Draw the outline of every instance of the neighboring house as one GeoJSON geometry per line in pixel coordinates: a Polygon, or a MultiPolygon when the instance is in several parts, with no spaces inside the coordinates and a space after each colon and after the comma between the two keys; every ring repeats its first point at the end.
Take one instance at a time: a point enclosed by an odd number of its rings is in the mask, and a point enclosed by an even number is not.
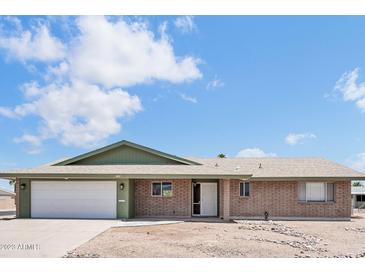
{"type": "Polygon", "coordinates": [[[16,181],[17,205],[17,216],[23,218],[112,218],[157,217],[179,217],[188,218],[196,216],[220,217],[225,219],[238,218],[263,218],[266,212],[270,218],[301,219],[334,219],[349,220],[351,213],[351,180],[365,179],[364,174],[330,161],[319,158],[182,158],[126,141],[122,141],[76,157],[34,168],[0,172],[0,177],[16,181]]]}
{"type": "Polygon", "coordinates": [[[352,186],[351,191],[352,201],[352,205],[354,208],[358,208],[362,206],[360,205],[365,205],[365,186],[352,186]]]}
{"type": "Polygon", "coordinates": [[[0,189],[0,210],[7,210],[11,209],[14,210],[15,206],[15,193],[13,192],[8,191],[1,188],[0,189]]]}

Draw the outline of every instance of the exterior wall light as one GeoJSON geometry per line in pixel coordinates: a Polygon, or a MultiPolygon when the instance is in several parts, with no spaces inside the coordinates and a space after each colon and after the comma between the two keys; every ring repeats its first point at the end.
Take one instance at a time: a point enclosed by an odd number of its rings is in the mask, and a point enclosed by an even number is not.
{"type": "Polygon", "coordinates": [[[27,184],[24,183],[20,184],[20,188],[21,190],[25,190],[26,189],[26,185],[27,184]]]}
{"type": "Polygon", "coordinates": [[[123,190],[124,188],[124,183],[120,183],[120,190],[123,190]]]}

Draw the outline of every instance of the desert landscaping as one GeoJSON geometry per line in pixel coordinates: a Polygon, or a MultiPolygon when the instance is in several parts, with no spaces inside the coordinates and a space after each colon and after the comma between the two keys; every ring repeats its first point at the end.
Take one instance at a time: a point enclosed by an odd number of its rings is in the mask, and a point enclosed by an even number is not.
{"type": "Polygon", "coordinates": [[[347,258],[360,258],[365,257],[365,213],[358,213],[350,222],[344,221],[254,221],[244,220],[227,223],[221,222],[198,221],[184,222],[174,224],[153,226],[112,228],[102,233],[93,239],[68,253],[65,257],[164,257],[260,257],[309,258],[324,257],[347,258]]]}

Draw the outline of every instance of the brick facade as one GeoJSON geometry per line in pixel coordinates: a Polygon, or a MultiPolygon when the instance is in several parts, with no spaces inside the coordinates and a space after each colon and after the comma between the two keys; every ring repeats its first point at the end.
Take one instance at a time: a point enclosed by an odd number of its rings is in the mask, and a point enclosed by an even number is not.
{"type": "Polygon", "coordinates": [[[231,180],[230,191],[230,216],[264,216],[265,211],[269,212],[269,216],[286,217],[351,217],[351,184],[349,181],[335,182],[335,202],[315,202],[307,203],[298,201],[298,182],[291,182],[251,182],[251,190],[250,197],[239,197],[239,180],[231,180]]]}
{"type": "Polygon", "coordinates": [[[224,197],[223,192],[224,194],[224,188],[223,188],[224,186],[222,178],[220,181],[219,179],[218,186],[219,202],[219,217],[222,218],[223,218],[224,210],[223,212],[224,208],[224,197]]]}
{"type": "Polygon", "coordinates": [[[135,179],[135,213],[136,217],[156,217],[160,216],[171,217],[191,217],[191,204],[192,180],[184,179],[177,179],[169,180],[159,179],[153,180],[135,179]],[[172,197],[153,197],[151,194],[151,183],[158,181],[172,182],[172,197]]]}
{"type": "MultiPolygon", "coordinates": [[[[298,182],[294,181],[286,182],[271,181],[265,182],[250,182],[251,186],[250,197],[239,197],[239,186],[240,180],[231,180],[225,179],[219,180],[218,189],[219,197],[218,201],[219,209],[219,217],[226,219],[233,217],[263,217],[266,210],[271,217],[328,217],[347,218],[351,216],[351,185],[349,181],[335,182],[335,202],[317,202],[307,203],[298,201],[298,182]]],[[[185,180],[181,179],[167,180],[158,179],[154,180],[149,180],[135,179],[135,207],[136,217],[156,217],[160,216],[169,217],[191,217],[191,186],[192,180],[185,180]],[[173,197],[151,197],[151,183],[156,181],[167,181],[172,182],[173,197]]]]}

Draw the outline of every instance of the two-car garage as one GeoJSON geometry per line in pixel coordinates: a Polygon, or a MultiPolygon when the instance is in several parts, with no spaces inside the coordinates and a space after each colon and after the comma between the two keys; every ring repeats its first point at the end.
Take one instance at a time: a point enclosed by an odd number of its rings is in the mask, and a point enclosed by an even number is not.
{"type": "Polygon", "coordinates": [[[117,215],[117,186],[116,181],[89,181],[65,180],[55,181],[38,180],[36,181],[31,181],[31,218],[79,218],[102,219],[115,219],[117,215]]]}

